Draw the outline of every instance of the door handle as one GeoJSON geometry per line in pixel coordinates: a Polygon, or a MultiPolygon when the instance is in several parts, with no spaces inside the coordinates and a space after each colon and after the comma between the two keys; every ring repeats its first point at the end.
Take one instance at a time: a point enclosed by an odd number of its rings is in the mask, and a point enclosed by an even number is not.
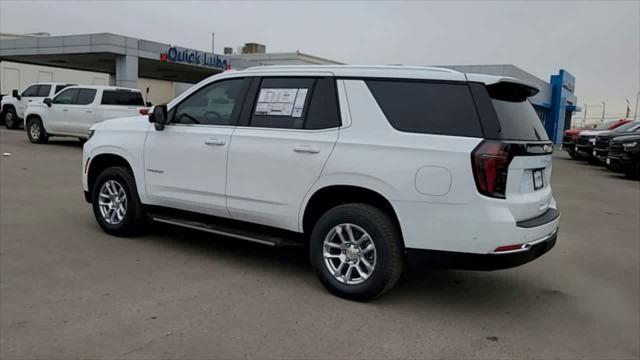
{"type": "Polygon", "coordinates": [[[86,113],[91,113],[94,111],[90,110],[85,110],[86,113]]]}
{"type": "Polygon", "coordinates": [[[221,146],[225,144],[225,141],[220,139],[208,139],[204,141],[206,145],[210,145],[221,146]]]}
{"type": "Polygon", "coordinates": [[[295,152],[304,153],[310,153],[315,154],[320,152],[320,149],[316,147],[304,145],[299,145],[301,146],[294,147],[293,151],[295,152]]]}
{"type": "Polygon", "coordinates": [[[62,108],[64,109],[61,109],[61,110],[66,112],[70,110],[66,109],[62,108]]]}

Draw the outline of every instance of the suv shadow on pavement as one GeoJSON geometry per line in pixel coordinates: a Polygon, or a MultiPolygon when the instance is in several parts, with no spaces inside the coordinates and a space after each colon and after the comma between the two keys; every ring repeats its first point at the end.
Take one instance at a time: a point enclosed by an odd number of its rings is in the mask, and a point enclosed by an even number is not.
{"type": "MultiPolygon", "coordinates": [[[[497,311],[507,315],[516,314],[520,311],[535,311],[536,306],[546,306],[545,298],[561,299],[566,295],[558,290],[541,288],[539,284],[533,284],[526,273],[507,271],[481,272],[432,269],[425,272],[410,268],[402,276],[395,291],[364,306],[385,307],[423,306],[426,313],[435,310],[449,312],[475,314],[484,314],[497,311]]],[[[307,286],[331,299],[331,294],[325,291],[314,279],[314,273],[308,257],[307,247],[270,247],[206,233],[197,230],[183,229],[163,224],[149,229],[149,236],[132,238],[171,248],[172,251],[181,251],[195,255],[209,257],[214,261],[223,261],[229,266],[236,267],[236,272],[247,273],[271,273],[268,277],[286,282],[294,273],[307,286]]]]}

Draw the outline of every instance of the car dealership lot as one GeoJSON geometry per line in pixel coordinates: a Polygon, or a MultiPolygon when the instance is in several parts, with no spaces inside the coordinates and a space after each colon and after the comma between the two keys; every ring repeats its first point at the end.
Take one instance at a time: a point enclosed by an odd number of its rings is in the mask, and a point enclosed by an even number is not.
{"type": "Polygon", "coordinates": [[[552,186],[562,214],[558,244],[549,254],[520,268],[496,272],[438,271],[406,274],[394,291],[371,303],[354,303],[329,295],[315,278],[303,249],[276,249],[197,232],[163,226],[140,238],[113,238],[100,230],[82,193],[80,175],[81,147],[76,140],[53,140],[49,145],[32,145],[22,131],[0,130],[0,152],[12,155],[0,157],[0,358],[152,358],[209,358],[213,357],[294,358],[429,358],[518,357],[541,358],[637,358],[640,354],[640,184],[601,168],[574,161],[564,152],[556,150],[552,186]]]}

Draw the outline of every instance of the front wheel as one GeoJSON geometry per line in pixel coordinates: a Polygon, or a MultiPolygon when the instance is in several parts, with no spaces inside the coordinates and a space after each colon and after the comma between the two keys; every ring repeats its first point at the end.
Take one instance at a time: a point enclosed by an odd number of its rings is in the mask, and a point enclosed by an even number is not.
{"type": "Polygon", "coordinates": [[[4,122],[6,127],[10,129],[17,129],[19,126],[19,120],[16,113],[15,109],[11,108],[10,108],[4,111],[4,122]]]}
{"type": "Polygon", "coordinates": [[[631,179],[640,180],[640,161],[639,161],[634,164],[632,164],[626,169],[625,174],[627,178],[631,179]]]}
{"type": "Polygon", "coordinates": [[[33,143],[44,143],[48,141],[48,135],[46,131],[43,126],[42,121],[36,118],[29,120],[27,127],[27,133],[29,140],[33,143]]]}
{"type": "Polygon", "coordinates": [[[322,284],[331,292],[341,297],[353,300],[366,301],[381,295],[392,288],[397,282],[403,269],[402,243],[400,231],[394,221],[381,210],[371,205],[355,203],[337,206],[325,213],[318,221],[312,231],[309,248],[311,262],[322,284]]]}
{"type": "Polygon", "coordinates": [[[125,167],[111,167],[104,170],[98,176],[92,189],[92,203],[93,211],[97,221],[104,231],[110,234],[118,236],[129,236],[138,234],[140,231],[144,222],[144,214],[142,206],[139,199],[133,175],[129,169],[125,167]]]}

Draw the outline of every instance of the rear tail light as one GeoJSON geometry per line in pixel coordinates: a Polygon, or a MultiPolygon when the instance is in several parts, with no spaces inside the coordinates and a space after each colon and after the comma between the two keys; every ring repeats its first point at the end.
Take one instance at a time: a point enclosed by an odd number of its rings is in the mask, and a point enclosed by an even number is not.
{"type": "Polygon", "coordinates": [[[139,113],[142,115],[148,115],[149,113],[149,109],[147,108],[143,108],[139,110],[139,113]]]}
{"type": "Polygon", "coordinates": [[[480,193],[487,196],[495,198],[505,198],[508,168],[512,158],[510,151],[510,144],[504,143],[497,141],[490,141],[484,140],[472,153],[472,164],[473,172],[477,188],[480,193]]]}
{"type": "Polygon", "coordinates": [[[577,134],[573,134],[572,137],[573,142],[578,142],[580,134],[579,136],[579,133],[575,133],[577,134]]]}

